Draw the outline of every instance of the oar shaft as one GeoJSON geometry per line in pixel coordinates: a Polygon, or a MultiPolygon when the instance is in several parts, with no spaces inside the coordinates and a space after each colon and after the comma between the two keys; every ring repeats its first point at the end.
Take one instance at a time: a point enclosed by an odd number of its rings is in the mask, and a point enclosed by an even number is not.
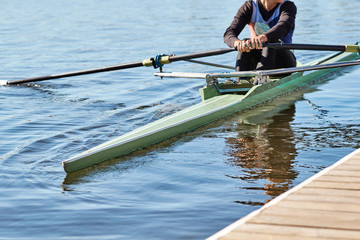
{"type": "MultiPolygon", "coordinates": [[[[144,66],[153,66],[153,59],[146,59],[146,60],[139,62],[128,63],[106,67],[99,68],[86,70],[77,71],[50,75],[24,79],[8,81],[4,80],[0,81],[0,85],[23,84],[21,83],[35,82],[47,80],[77,76],[96,73],[126,69],[144,66]]],[[[218,55],[227,53],[236,50],[233,48],[224,48],[222,49],[218,49],[187,54],[179,55],[164,56],[160,58],[159,62],[162,64],[178,61],[191,59],[204,57],[218,55]]]]}
{"type": "Polygon", "coordinates": [[[262,46],[278,49],[283,49],[304,50],[310,50],[329,51],[350,52],[360,53],[359,52],[359,45],[331,45],[311,44],[300,44],[274,43],[266,43],[262,46]]]}
{"type": "Polygon", "coordinates": [[[41,81],[55,79],[60,78],[64,78],[68,77],[77,76],[95,73],[110,71],[125,69],[138,67],[143,66],[143,62],[135,62],[133,63],[129,63],[100,68],[85,70],[72,72],[57,74],[38,77],[22,79],[19,80],[7,81],[7,84],[19,84],[24,83],[41,81]]]}
{"type": "Polygon", "coordinates": [[[195,58],[199,58],[211,56],[219,55],[231,52],[237,50],[234,48],[223,48],[221,49],[212,50],[208,51],[204,51],[196,53],[187,54],[170,56],[169,58],[170,62],[193,59],[195,58]]]}

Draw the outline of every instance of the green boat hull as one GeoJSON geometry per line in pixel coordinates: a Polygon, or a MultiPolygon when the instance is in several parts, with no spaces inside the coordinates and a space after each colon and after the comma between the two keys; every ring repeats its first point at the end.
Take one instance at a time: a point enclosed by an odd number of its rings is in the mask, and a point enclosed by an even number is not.
{"type": "MultiPolygon", "coordinates": [[[[135,151],[162,141],[169,138],[194,129],[227,116],[256,106],[284,94],[295,90],[310,83],[320,79],[337,70],[335,69],[326,69],[309,72],[305,74],[299,73],[295,73],[289,76],[261,85],[254,86],[245,95],[233,94],[220,94],[214,86],[206,87],[199,90],[204,101],[200,103],[137,129],[93,148],[77,155],[63,162],[64,170],[68,173],[74,172],[135,151]]],[[[358,58],[358,54],[352,53],[343,53],[335,57],[329,59],[322,63],[329,63],[352,60],[358,58]]],[[[311,65],[316,63],[312,62],[306,65],[311,65]]]]}

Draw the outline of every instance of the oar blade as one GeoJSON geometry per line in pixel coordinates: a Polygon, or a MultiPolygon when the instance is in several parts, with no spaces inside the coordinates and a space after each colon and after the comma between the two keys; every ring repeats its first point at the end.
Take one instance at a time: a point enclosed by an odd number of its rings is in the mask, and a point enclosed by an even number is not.
{"type": "Polygon", "coordinates": [[[0,80],[0,86],[4,86],[8,85],[8,81],[6,80],[0,80]]]}

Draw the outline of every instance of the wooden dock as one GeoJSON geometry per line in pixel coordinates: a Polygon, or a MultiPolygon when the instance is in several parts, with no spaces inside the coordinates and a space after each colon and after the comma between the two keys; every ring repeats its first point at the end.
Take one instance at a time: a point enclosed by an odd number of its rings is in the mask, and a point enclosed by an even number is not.
{"type": "Polygon", "coordinates": [[[360,239],[360,148],[331,166],[325,169],[294,188],[276,198],[258,210],[253,212],[212,236],[207,240],[213,240],[217,239],[222,240],[254,239],[259,240],[267,239],[306,240],[339,239],[343,240],[350,239],[360,239]]]}

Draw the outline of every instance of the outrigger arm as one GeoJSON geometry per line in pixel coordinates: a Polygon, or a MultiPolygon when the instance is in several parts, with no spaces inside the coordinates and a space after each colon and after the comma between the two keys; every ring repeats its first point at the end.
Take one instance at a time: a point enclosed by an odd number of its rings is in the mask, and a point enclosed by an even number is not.
{"type": "Polygon", "coordinates": [[[156,73],[153,75],[160,77],[188,78],[193,78],[206,79],[208,85],[216,79],[221,78],[246,77],[259,77],[263,78],[269,76],[279,75],[290,74],[297,72],[301,72],[317,70],[345,67],[360,65],[360,60],[354,60],[352,61],[348,61],[333,63],[316,65],[295,67],[291,68],[285,68],[269,70],[257,71],[247,71],[235,72],[213,73],[193,73],[171,72],[170,73],[164,72],[156,73]]]}

